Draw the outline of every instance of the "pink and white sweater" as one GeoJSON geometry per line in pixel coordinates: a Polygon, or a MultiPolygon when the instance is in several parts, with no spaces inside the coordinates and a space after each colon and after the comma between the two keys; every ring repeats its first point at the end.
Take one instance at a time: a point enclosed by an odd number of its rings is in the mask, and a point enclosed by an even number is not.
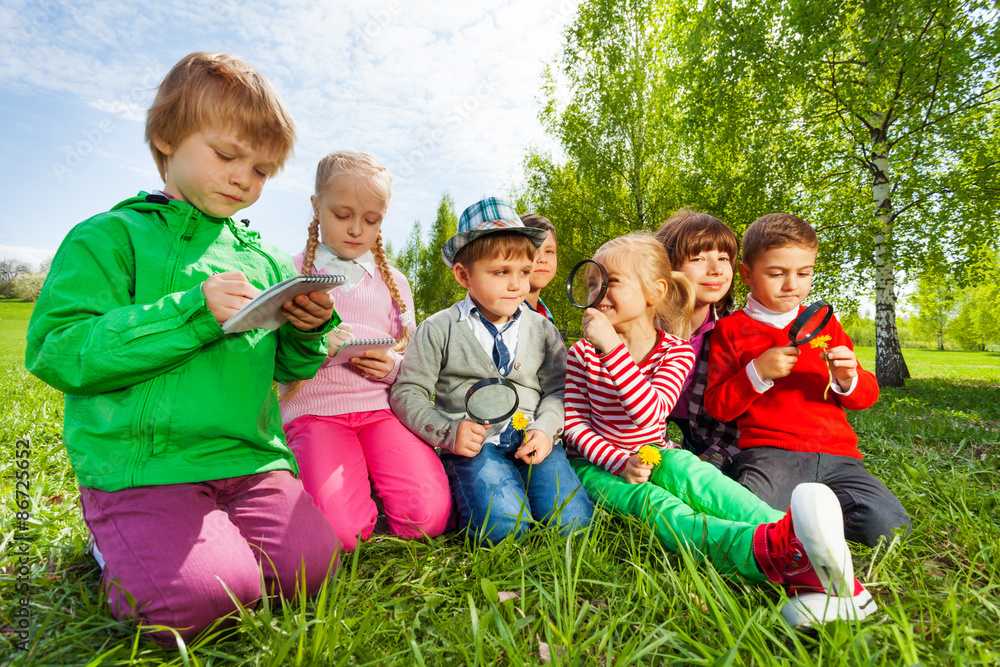
{"type": "MultiPolygon", "coordinates": [[[[396,354],[395,367],[386,377],[378,380],[372,379],[350,364],[331,364],[327,361],[321,366],[314,379],[307,381],[293,398],[281,404],[282,423],[286,424],[305,414],[329,416],[389,409],[389,390],[399,371],[402,355],[396,354]]],[[[352,326],[354,338],[397,338],[402,328],[399,309],[377,269],[373,274],[367,273],[344,295],[342,288],[336,288],[331,292],[336,310],[344,322],[352,326]]],[[[408,280],[393,267],[392,273],[408,312],[414,313],[413,299],[408,280]]],[[[299,253],[293,257],[297,271],[301,271],[304,253],[299,253]]],[[[324,269],[315,273],[328,274],[324,269]]]]}

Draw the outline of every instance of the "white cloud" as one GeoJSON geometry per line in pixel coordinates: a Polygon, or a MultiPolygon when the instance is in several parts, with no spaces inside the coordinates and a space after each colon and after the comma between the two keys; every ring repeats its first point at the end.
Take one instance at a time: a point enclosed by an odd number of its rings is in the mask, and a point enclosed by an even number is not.
{"type": "MultiPolygon", "coordinates": [[[[34,17],[38,24],[24,41],[0,44],[0,89],[27,95],[49,93],[90,107],[126,123],[140,123],[157,84],[174,62],[190,51],[206,49],[238,53],[271,79],[295,118],[300,132],[295,159],[264,195],[273,206],[283,203],[286,213],[268,211],[267,218],[299,219],[307,210],[316,160],[333,149],[352,148],[378,154],[393,174],[395,186],[385,232],[398,243],[405,239],[414,218],[430,224],[442,191],[452,193],[460,209],[482,194],[504,191],[520,171],[521,159],[527,146],[555,147],[538,122],[536,101],[544,62],[552,62],[562,43],[561,31],[575,12],[576,2],[565,0],[489,0],[480,3],[389,0],[349,3],[318,3],[311,0],[286,0],[278,4],[256,0],[224,0],[210,5],[189,0],[162,4],[123,0],[47,0],[44,16],[16,0],[0,10],[0,30],[11,31],[34,17]]],[[[125,195],[115,187],[120,175],[95,169],[74,172],[82,191],[93,191],[98,208],[125,195]]],[[[134,171],[137,158],[149,159],[144,146],[138,145],[118,169],[134,171]]],[[[43,223],[39,225],[37,245],[47,242],[43,223]]],[[[78,216],[81,220],[96,209],[88,205],[78,216]]]]}

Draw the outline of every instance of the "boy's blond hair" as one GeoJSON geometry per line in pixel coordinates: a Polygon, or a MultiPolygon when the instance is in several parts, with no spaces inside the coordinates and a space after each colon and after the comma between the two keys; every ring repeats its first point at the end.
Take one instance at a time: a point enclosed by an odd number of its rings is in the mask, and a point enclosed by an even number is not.
{"type": "Polygon", "coordinates": [[[530,237],[522,233],[511,231],[497,231],[476,238],[458,250],[453,263],[462,265],[468,270],[478,261],[494,259],[512,259],[524,257],[531,262],[534,258],[536,248],[530,237]]]}
{"type": "Polygon", "coordinates": [[[742,263],[752,268],[754,261],[771,249],[789,246],[796,246],[815,251],[818,247],[818,237],[813,227],[800,217],[787,213],[772,213],[759,218],[748,227],[743,236],[742,263]]]}
{"type": "Polygon", "coordinates": [[[657,327],[676,336],[687,339],[690,334],[691,319],[695,302],[695,294],[690,282],[684,274],[673,270],[667,253],[662,244],[652,235],[642,232],[636,232],[610,240],[600,247],[593,259],[607,268],[635,278],[640,285],[646,298],[651,300],[655,298],[657,291],[655,284],[657,280],[663,280],[668,284],[666,297],[655,303],[655,318],[657,327]]]}
{"type": "Polygon", "coordinates": [[[166,178],[167,157],[156,146],[154,140],[158,138],[175,146],[199,129],[215,125],[230,128],[254,146],[269,146],[277,151],[276,167],[279,171],[292,153],[295,136],[294,122],[269,81],[260,73],[237,56],[206,52],[196,52],[187,56],[175,65],[160,84],[155,100],[147,113],[145,138],[149,144],[161,178],[166,178]]]}

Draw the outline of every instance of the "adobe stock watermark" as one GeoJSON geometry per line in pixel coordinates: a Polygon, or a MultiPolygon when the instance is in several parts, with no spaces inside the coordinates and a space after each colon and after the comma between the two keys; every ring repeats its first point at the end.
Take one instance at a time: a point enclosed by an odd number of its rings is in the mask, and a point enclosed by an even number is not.
{"type": "Polygon", "coordinates": [[[449,111],[444,118],[444,127],[438,127],[424,135],[415,148],[405,155],[403,163],[395,169],[394,176],[404,179],[413,175],[416,171],[418,166],[430,158],[436,149],[442,145],[447,135],[447,130],[462,124],[478,110],[486,99],[497,91],[499,85],[491,71],[487,76],[479,81],[470,94],[460,99],[449,111]]]}
{"type": "Polygon", "coordinates": [[[30,522],[32,517],[30,489],[31,485],[31,440],[27,437],[17,440],[15,445],[14,478],[14,502],[16,509],[14,516],[14,532],[8,545],[9,553],[4,555],[15,581],[14,596],[15,608],[10,626],[3,628],[4,634],[12,635],[14,647],[20,651],[27,651],[30,645],[32,612],[31,606],[32,581],[31,577],[32,569],[31,545],[34,540],[33,528],[30,522]]]}
{"type": "Polygon", "coordinates": [[[369,19],[362,25],[362,43],[367,46],[382,33],[394,20],[401,12],[403,7],[400,0],[390,0],[390,2],[383,8],[369,15],[369,19]]]}
{"type": "MultiPolygon", "coordinates": [[[[81,139],[74,144],[63,146],[63,158],[52,163],[53,174],[60,183],[70,174],[83,164],[87,157],[93,153],[117,127],[113,115],[102,119],[93,126],[83,130],[81,139]]],[[[113,105],[127,109],[130,105],[145,108],[151,101],[161,77],[156,68],[150,66],[145,69],[142,79],[129,92],[125,101],[118,101],[113,105]]]]}

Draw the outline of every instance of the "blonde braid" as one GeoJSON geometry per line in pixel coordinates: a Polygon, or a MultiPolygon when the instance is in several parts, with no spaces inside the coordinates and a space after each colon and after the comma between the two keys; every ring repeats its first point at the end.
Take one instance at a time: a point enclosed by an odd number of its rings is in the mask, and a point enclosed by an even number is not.
{"type": "Polygon", "coordinates": [[[311,222],[308,231],[308,238],[301,273],[305,275],[310,275],[313,273],[315,257],[319,242],[319,219],[317,215],[311,222]]]}
{"type": "MultiPolygon", "coordinates": [[[[317,215],[311,222],[308,229],[308,238],[302,266],[301,273],[305,275],[311,275],[313,272],[313,266],[317,248],[319,244],[319,220],[317,215]]],[[[284,389],[279,395],[279,402],[291,400],[300,390],[307,380],[295,380],[285,385],[284,389]]]]}
{"type": "MultiPolygon", "coordinates": [[[[399,292],[398,286],[392,274],[383,246],[381,233],[379,233],[372,248],[372,252],[377,266],[384,281],[390,292],[392,299],[399,309],[401,317],[407,310],[406,305],[399,292]]],[[[412,333],[409,327],[402,325],[400,333],[396,339],[396,344],[392,349],[397,352],[403,352],[412,337],[412,333]]]]}

